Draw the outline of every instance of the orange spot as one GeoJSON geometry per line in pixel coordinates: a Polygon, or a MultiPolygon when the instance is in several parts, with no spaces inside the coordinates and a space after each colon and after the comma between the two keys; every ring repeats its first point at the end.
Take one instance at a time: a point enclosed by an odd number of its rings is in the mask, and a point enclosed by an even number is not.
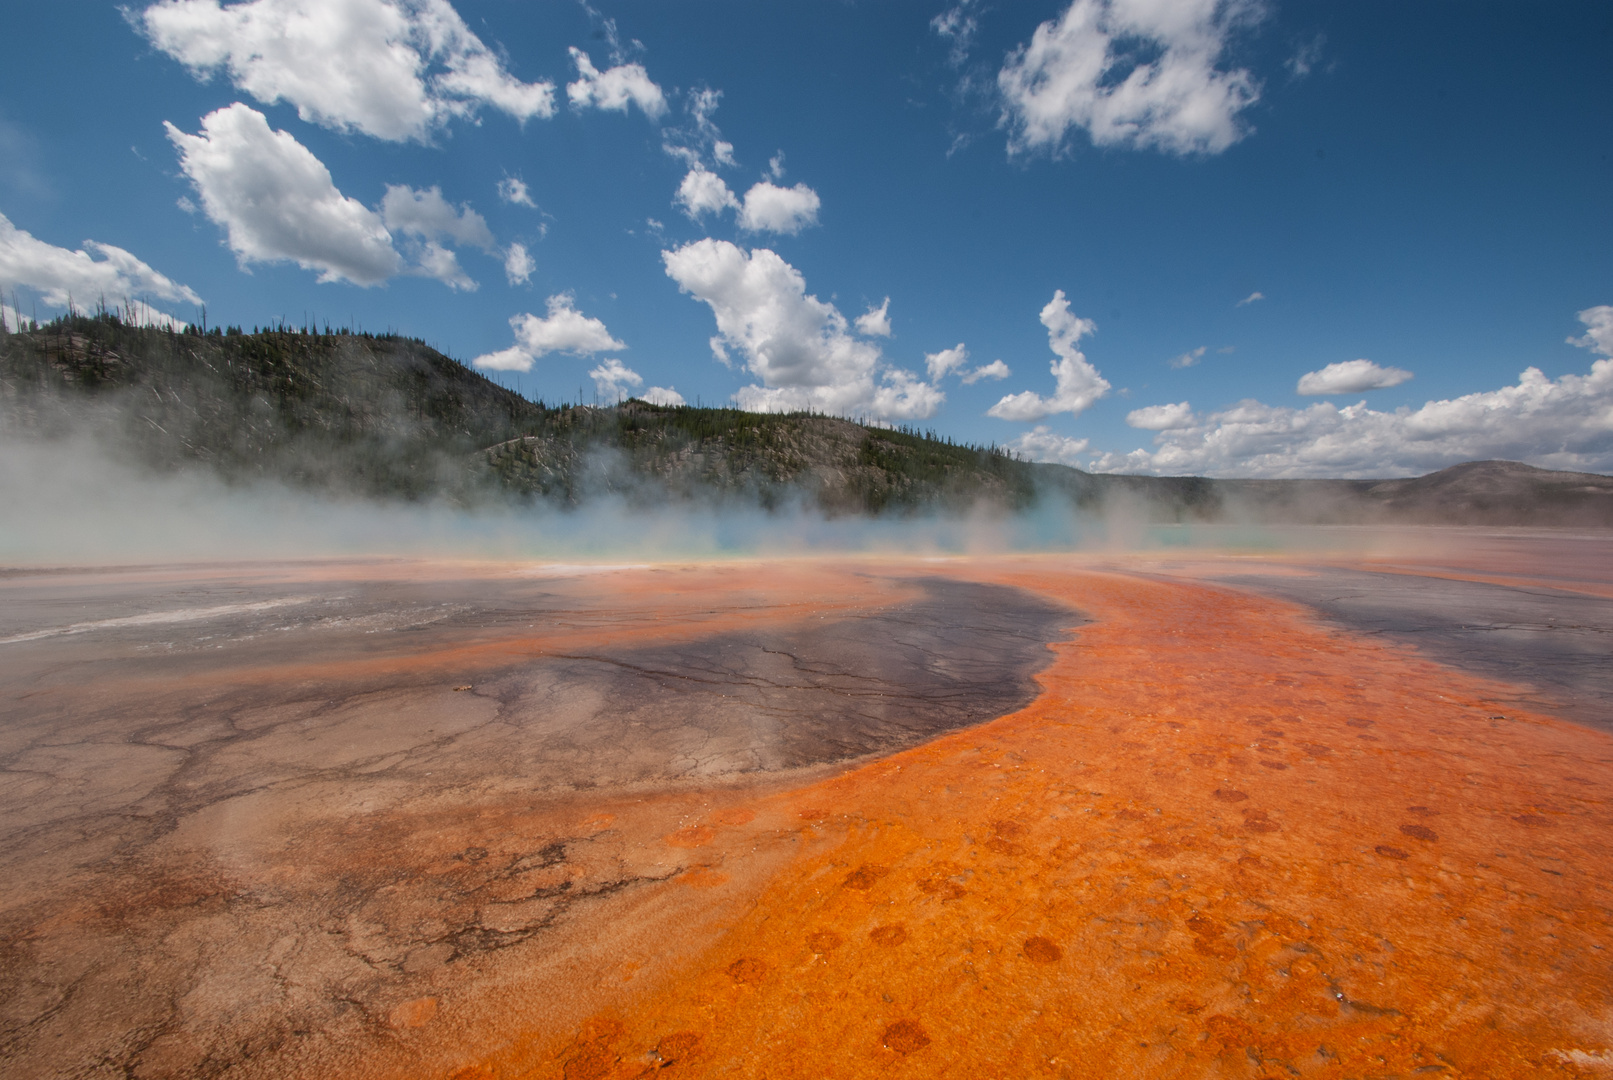
{"type": "Polygon", "coordinates": [[[715,812],[706,818],[709,823],[719,826],[741,826],[749,823],[755,819],[755,812],[744,808],[729,808],[715,812]]]}
{"type": "Polygon", "coordinates": [[[761,960],[753,957],[744,957],[735,961],[726,968],[727,973],[734,981],[744,984],[756,984],[761,982],[765,977],[768,970],[767,964],[761,960]]]}
{"type": "Polygon", "coordinates": [[[729,881],[729,875],[712,869],[708,867],[699,866],[691,869],[680,875],[678,880],[683,884],[691,888],[704,889],[714,888],[729,881]]]}
{"type": "Polygon", "coordinates": [[[881,1037],[882,1045],[904,1056],[922,1049],[931,1043],[931,1038],[925,1030],[917,1021],[905,1019],[896,1021],[885,1028],[881,1037]]]}
{"type": "Polygon", "coordinates": [[[878,926],[870,932],[870,938],[874,944],[884,947],[890,947],[900,945],[908,939],[908,933],[904,925],[898,924],[878,926]]]}
{"type": "Polygon", "coordinates": [[[417,998],[401,1003],[393,1008],[388,1015],[388,1022],[391,1027],[398,1029],[409,1029],[423,1027],[436,1017],[438,1010],[438,998],[426,996],[417,998]]]}
{"type": "Polygon", "coordinates": [[[1022,952],[1024,956],[1034,962],[1042,964],[1050,964],[1055,963],[1063,957],[1063,951],[1058,945],[1048,938],[1039,936],[1034,936],[1025,940],[1022,947],[1022,952]]]}
{"type": "Polygon", "coordinates": [[[867,890],[872,888],[877,881],[890,873],[889,868],[878,864],[865,864],[846,877],[843,884],[845,888],[856,890],[867,890]]]}
{"type": "Polygon", "coordinates": [[[710,843],[716,837],[716,830],[706,825],[695,825],[678,830],[664,837],[664,842],[673,847],[689,849],[700,847],[710,843]]]}

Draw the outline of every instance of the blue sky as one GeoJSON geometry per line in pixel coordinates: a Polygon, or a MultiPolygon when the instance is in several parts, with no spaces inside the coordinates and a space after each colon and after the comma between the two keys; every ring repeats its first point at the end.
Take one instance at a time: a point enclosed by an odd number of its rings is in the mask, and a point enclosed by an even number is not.
{"type": "Polygon", "coordinates": [[[1009,3],[518,3],[513,0],[183,0],[124,5],[73,0],[8,10],[8,60],[0,74],[0,284],[25,315],[130,295],[175,318],[248,326],[308,319],[419,336],[534,397],[590,401],[623,393],[761,408],[805,407],[902,423],[1086,468],[1221,475],[1411,475],[1472,458],[1508,457],[1550,467],[1613,471],[1613,12],[1608,3],[1311,3],[1241,0],[1089,0],[1009,3]]]}

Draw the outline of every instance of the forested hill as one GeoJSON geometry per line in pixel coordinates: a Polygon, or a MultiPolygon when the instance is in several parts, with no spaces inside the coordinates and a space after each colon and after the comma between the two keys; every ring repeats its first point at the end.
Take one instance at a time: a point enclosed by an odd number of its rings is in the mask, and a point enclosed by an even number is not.
{"type": "Polygon", "coordinates": [[[761,414],[719,408],[661,407],[635,400],[607,407],[532,402],[413,338],[289,328],[170,331],[132,326],[104,312],[0,331],[0,436],[43,441],[89,435],[107,453],[161,470],[206,466],[234,483],[265,479],[332,493],[391,499],[445,499],[463,505],[515,499],[572,507],[607,494],[646,504],[672,501],[815,506],[831,514],[903,513],[937,508],[1018,510],[1049,501],[1092,513],[1117,511],[1151,521],[1224,520],[1339,523],[1409,522],[1613,527],[1613,477],[1539,470],[1514,462],[1470,462],[1418,478],[1385,480],[1251,480],[1095,475],[1064,466],[1026,462],[997,447],[963,445],[929,434],[807,413],[761,414]]]}
{"type": "Polygon", "coordinates": [[[941,504],[961,507],[983,501],[1009,508],[1027,507],[1037,494],[1032,466],[1004,452],[812,414],[758,414],[729,409],[655,406],[636,400],[609,407],[543,404],[526,399],[417,340],[396,336],[280,328],[246,333],[234,328],[176,332],[129,326],[111,314],[66,317],[30,330],[0,335],[0,397],[7,429],[41,439],[90,427],[115,449],[162,469],[203,462],[233,480],[271,478],[314,488],[379,497],[444,497],[466,503],[515,496],[575,504],[608,492],[644,501],[709,498],[737,499],[773,506],[802,499],[833,512],[876,512],[941,504]]]}

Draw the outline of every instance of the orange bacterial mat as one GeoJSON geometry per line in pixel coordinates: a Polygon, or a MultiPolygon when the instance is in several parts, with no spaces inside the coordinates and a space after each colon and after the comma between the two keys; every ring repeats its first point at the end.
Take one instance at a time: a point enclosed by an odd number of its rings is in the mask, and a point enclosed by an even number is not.
{"type": "Polygon", "coordinates": [[[652,1074],[757,1077],[1521,1077],[1613,1075],[1613,935],[1608,791],[1613,783],[1613,739],[1596,731],[1495,706],[1496,685],[1449,672],[1405,650],[1326,628],[1292,605],[1202,585],[1074,569],[1045,558],[946,569],[1052,596],[1094,619],[1055,650],[1039,699],[1020,712],[794,791],[764,795],[665,837],[701,858],[685,875],[690,903],[756,840],[759,823],[782,822],[804,842],[702,953],[649,986],[627,984],[607,1009],[560,1032],[531,1026],[519,1000],[498,1006],[508,1036],[453,1076],[595,1080],[652,1074]]]}

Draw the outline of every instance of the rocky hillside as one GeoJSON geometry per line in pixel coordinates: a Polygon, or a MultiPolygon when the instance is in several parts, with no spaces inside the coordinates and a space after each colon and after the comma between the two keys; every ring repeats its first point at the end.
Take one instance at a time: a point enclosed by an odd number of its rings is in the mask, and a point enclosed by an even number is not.
{"type": "Polygon", "coordinates": [[[1092,512],[1125,512],[1142,520],[1613,526],[1613,477],[1544,471],[1514,462],[1471,462],[1411,480],[1253,480],[1095,475],[1064,466],[1023,462],[1000,448],[963,445],[927,433],[872,427],[817,414],[756,414],[730,409],[659,407],[635,400],[604,408],[530,402],[417,340],[397,336],[289,329],[172,332],[126,325],[110,314],[68,317],[24,332],[0,332],[0,434],[36,440],[92,432],[105,450],[162,469],[204,465],[235,482],[267,478],[314,489],[379,498],[444,498],[466,505],[514,498],[574,506],[605,494],[643,503],[683,500],[776,506],[810,504],[832,514],[900,513],[935,507],[1022,509],[1050,500],[1092,512]]]}

